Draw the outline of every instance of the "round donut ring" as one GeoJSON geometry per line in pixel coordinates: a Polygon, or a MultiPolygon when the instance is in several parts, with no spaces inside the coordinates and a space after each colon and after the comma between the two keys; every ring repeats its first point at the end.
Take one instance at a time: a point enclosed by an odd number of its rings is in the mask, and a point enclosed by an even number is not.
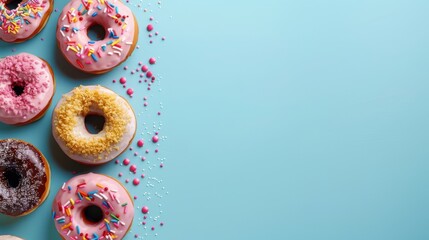
{"type": "Polygon", "coordinates": [[[123,239],[131,228],[134,216],[134,204],[132,198],[126,188],[120,182],[106,175],[91,173],[76,176],[67,181],[58,192],[52,204],[55,226],[62,239],[123,239]]]}
{"type": "Polygon", "coordinates": [[[138,25],[136,19],[131,10],[120,1],[103,1],[71,0],[64,8],[58,20],[56,36],[59,48],[67,60],[74,66],[82,71],[94,74],[101,74],[109,71],[123,62],[129,57],[135,48],[138,38],[138,25]],[[95,25],[100,25],[105,31],[105,36],[100,40],[91,40],[88,36],[88,29],[95,25]]]}
{"type": "Polygon", "coordinates": [[[6,6],[11,0],[0,0],[0,39],[4,41],[17,43],[25,41],[33,37],[42,30],[53,10],[53,0],[22,0],[15,9],[10,9],[6,6]]]}
{"type": "Polygon", "coordinates": [[[70,158],[83,164],[96,165],[110,161],[122,153],[130,144],[135,134],[136,128],[136,121],[134,113],[131,107],[126,100],[112,91],[102,86],[79,86],[63,96],[58,103],[53,113],[52,126],[52,130],[54,137],[61,148],[70,158]],[[105,121],[103,129],[96,134],[91,133],[86,129],[85,118],[89,115],[95,115],[103,117],[105,121]]]}

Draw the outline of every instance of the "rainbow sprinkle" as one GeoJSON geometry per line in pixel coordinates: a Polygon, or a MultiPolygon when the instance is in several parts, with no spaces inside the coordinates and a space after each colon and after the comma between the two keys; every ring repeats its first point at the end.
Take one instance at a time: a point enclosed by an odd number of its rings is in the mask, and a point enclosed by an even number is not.
{"type": "MultiPolygon", "coordinates": [[[[16,9],[9,10],[5,5],[5,1],[0,1],[0,29],[4,31],[4,33],[11,34],[17,34],[27,25],[31,25],[33,20],[37,19],[42,18],[48,9],[49,5],[47,0],[29,0],[21,2],[16,9]]],[[[37,28],[35,25],[35,29],[37,28]]]]}
{"type": "MultiPolygon", "coordinates": [[[[58,202],[56,208],[58,209],[52,211],[52,217],[56,224],[61,225],[60,229],[71,239],[79,240],[80,239],[94,240],[99,239],[116,239],[115,229],[125,229],[125,223],[121,220],[119,212],[116,212],[111,203],[121,196],[117,196],[117,190],[111,189],[100,184],[96,184],[97,189],[89,189],[83,190],[87,187],[85,182],[74,186],[69,186],[63,185],[63,188],[66,188],[70,194],[71,189],[75,188],[76,190],[73,194],[77,195],[71,198],[64,203],[58,202]],[[97,229],[102,230],[102,234],[100,235],[96,232],[89,233],[81,232],[81,228],[74,222],[73,213],[74,207],[86,202],[84,201],[88,201],[95,205],[104,206],[105,217],[100,225],[97,229]]],[[[128,203],[126,202],[119,205],[126,209],[128,203]]],[[[125,210],[123,214],[126,214],[125,210]]]]}
{"type": "MultiPolygon", "coordinates": [[[[127,26],[130,16],[126,15],[121,15],[120,8],[114,4],[103,0],[81,0],[80,5],[76,8],[70,7],[69,11],[64,11],[61,19],[63,22],[59,30],[64,40],[66,52],[72,51],[75,54],[76,58],[75,62],[79,68],[84,69],[86,65],[94,64],[98,62],[103,58],[116,55],[121,56],[124,49],[121,45],[123,41],[126,46],[133,45],[133,42],[128,40],[125,34],[128,30],[127,26]],[[86,27],[76,28],[76,24],[84,20],[84,18],[92,18],[95,20],[106,22],[106,15],[112,20],[109,24],[117,26],[121,29],[121,31],[115,30],[112,28],[108,28],[106,38],[97,42],[103,41],[101,46],[94,41],[80,42],[73,41],[74,36],[80,32],[85,32],[82,34],[86,34],[86,27]]],[[[132,15],[130,20],[134,21],[132,15]]],[[[131,36],[132,40],[135,36],[131,36]]]]}

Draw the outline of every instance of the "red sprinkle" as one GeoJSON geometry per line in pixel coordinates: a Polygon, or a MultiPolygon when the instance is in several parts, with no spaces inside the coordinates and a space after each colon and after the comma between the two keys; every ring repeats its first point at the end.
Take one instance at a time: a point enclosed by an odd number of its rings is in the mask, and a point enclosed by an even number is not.
{"type": "Polygon", "coordinates": [[[137,178],[135,178],[133,181],[133,185],[137,186],[138,184],[139,186],[140,180],[137,178]]]}
{"type": "Polygon", "coordinates": [[[141,68],[141,69],[143,72],[147,72],[149,68],[147,67],[149,66],[143,65],[141,68]]]}
{"type": "Polygon", "coordinates": [[[127,158],[126,157],[123,161],[123,164],[127,166],[130,162],[131,161],[127,158]]]}
{"type": "Polygon", "coordinates": [[[149,212],[149,208],[147,206],[143,206],[142,208],[142,212],[143,214],[147,214],[149,212]]]}
{"type": "Polygon", "coordinates": [[[132,96],[134,92],[132,88],[130,88],[127,90],[127,94],[130,96],[132,96]]]}
{"type": "Polygon", "coordinates": [[[131,165],[129,170],[134,173],[136,173],[137,167],[136,165],[131,165]]]}
{"type": "Polygon", "coordinates": [[[137,146],[139,147],[143,147],[144,143],[144,142],[141,138],[139,141],[138,139],[137,146]]]}
{"type": "Polygon", "coordinates": [[[154,25],[150,24],[148,25],[147,26],[147,31],[150,32],[153,30],[153,26],[154,25]]]}
{"type": "Polygon", "coordinates": [[[152,58],[149,59],[149,63],[152,65],[156,63],[156,59],[152,57],[152,58]]]}

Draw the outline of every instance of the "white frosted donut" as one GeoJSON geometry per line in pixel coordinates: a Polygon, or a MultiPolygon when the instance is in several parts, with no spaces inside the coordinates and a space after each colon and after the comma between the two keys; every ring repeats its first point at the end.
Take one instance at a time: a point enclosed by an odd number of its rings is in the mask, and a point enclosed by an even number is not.
{"type": "Polygon", "coordinates": [[[107,88],[100,86],[79,86],[63,96],[58,103],[53,113],[52,120],[52,131],[55,139],[65,154],[74,160],[84,164],[97,165],[110,161],[122,153],[130,144],[135,134],[136,128],[136,121],[134,113],[128,102],[122,97],[107,88]],[[85,117],[88,115],[98,115],[104,117],[105,121],[104,127],[99,133],[95,134],[90,133],[86,128],[85,123],[85,117]]]}
{"type": "Polygon", "coordinates": [[[1,237],[0,235],[0,240],[24,240],[22,239],[14,236],[8,235],[2,235],[1,237]]]}

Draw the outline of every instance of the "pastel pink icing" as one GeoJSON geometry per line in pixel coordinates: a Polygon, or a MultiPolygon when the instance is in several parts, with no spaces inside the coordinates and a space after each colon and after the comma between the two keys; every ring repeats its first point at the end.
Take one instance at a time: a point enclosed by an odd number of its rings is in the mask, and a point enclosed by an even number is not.
{"type": "Polygon", "coordinates": [[[22,53],[14,56],[10,56],[0,59],[0,122],[8,124],[18,124],[27,122],[37,116],[49,104],[54,92],[54,80],[49,68],[45,62],[36,56],[26,53],[22,53]],[[13,90],[16,85],[22,86],[24,90],[22,94],[17,96],[13,90]]]}
{"type": "Polygon", "coordinates": [[[93,173],[89,173],[74,177],[64,184],[62,188],[58,192],[53,203],[52,210],[53,210],[55,226],[60,235],[65,239],[82,239],[79,234],[83,234],[88,239],[123,239],[132,223],[134,216],[134,207],[133,202],[125,188],[118,182],[112,178],[102,175],[93,173]],[[97,223],[90,223],[84,219],[83,209],[91,205],[95,205],[100,207],[104,212],[104,219],[97,223]],[[89,200],[84,196],[88,194],[89,200]]]}
{"type": "Polygon", "coordinates": [[[60,50],[63,54],[73,66],[86,72],[105,72],[125,61],[133,49],[134,39],[138,34],[135,30],[136,24],[134,16],[131,10],[120,1],[116,0],[106,1],[108,0],[93,1],[90,3],[87,1],[71,0],[64,8],[58,19],[57,30],[56,36],[60,50]],[[100,25],[106,29],[106,36],[103,40],[93,41],[87,36],[87,29],[91,26],[96,24],[100,25]]]}
{"type": "Polygon", "coordinates": [[[45,0],[25,0],[20,3],[16,9],[9,10],[5,5],[8,0],[0,0],[0,39],[7,42],[12,42],[22,40],[28,38],[36,32],[39,28],[40,24],[43,24],[42,21],[45,15],[51,13],[51,1],[45,0]]]}

